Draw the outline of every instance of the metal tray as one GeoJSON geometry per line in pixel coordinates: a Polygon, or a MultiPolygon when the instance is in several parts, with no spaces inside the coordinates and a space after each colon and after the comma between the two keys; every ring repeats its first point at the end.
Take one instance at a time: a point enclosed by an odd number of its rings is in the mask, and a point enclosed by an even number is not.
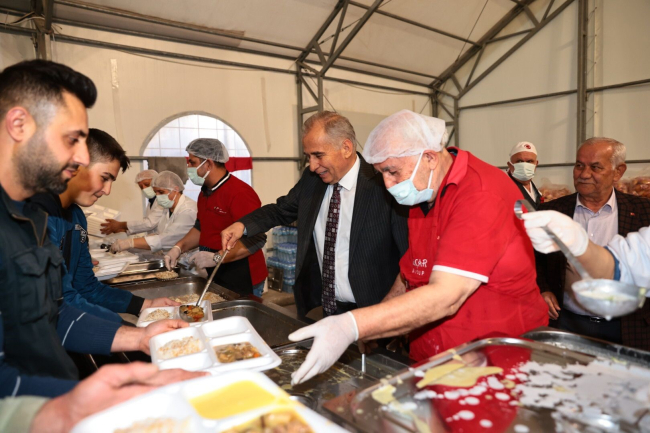
{"type": "Polygon", "coordinates": [[[641,365],[646,367],[650,367],[650,352],[612,343],[602,340],[592,338],[548,327],[541,327],[524,334],[520,337],[548,344],[558,347],[606,359],[624,361],[641,365]]]}
{"type": "MultiPolygon", "coordinates": [[[[141,262],[131,263],[117,276],[108,280],[104,281],[104,283],[112,286],[116,286],[124,284],[131,284],[138,282],[156,279],[155,274],[164,270],[166,270],[164,260],[160,259],[141,262]]],[[[180,274],[180,267],[176,266],[172,270],[180,274]]]]}
{"type": "Polygon", "coordinates": [[[256,330],[269,346],[273,348],[291,343],[287,336],[294,331],[308,325],[307,323],[301,321],[288,316],[284,313],[282,308],[273,304],[264,304],[256,301],[239,299],[238,300],[213,304],[213,319],[217,320],[229,317],[236,316],[246,317],[256,330]]]}
{"type": "MultiPolygon", "coordinates": [[[[180,296],[190,294],[196,294],[200,295],[206,284],[206,280],[200,277],[192,275],[193,276],[182,276],[173,280],[165,281],[150,281],[124,285],[118,285],[117,288],[129,291],[135,295],[148,299],[153,299],[161,297],[180,296]]],[[[208,290],[209,291],[219,295],[228,301],[232,300],[239,299],[240,295],[212,282],[208,290]]],[[[220,303],[212,303],[213,308],[220,303]]]]}
{"type": "Polygon", "coordinates": [[[398,361],[382,354],[375,353],[366,357],[366,373],[361,373],[361,356],[356,346],[350,346],[337,362],[328,370],[322,374],[318,375],[303,383],[295,386],[291,386],[291,374],[298,369],[305,359],[312,341],[289,344],[275,349],[283,362],[280,366],[264,373],[294,398],[317,412],[328,415],[327,410],[323,407],[324,403],[337,397],[350,394],[373,385],[380,378],[406,368],[407,364],[398,361]]]}
{"type": "MultiPolygon", "coordinates": [[[[647,411],[634,414],[640,418],[634,423],[621,418],[616,420],[621,423],[614,428],[606,428],[607,420],[616,419],[599,416],[594,419],[599,428],[588,428],[584,422],[592,419],[590,414],[577,411],[574,420],[561,417],[551,408],[530,407],[492,399],[488,402],[485,396],[478,406],[462,406],[459,400],[445,397],[441,399],[415,399],[415,394],[421,390],[416,387],[424,372],[436,366],[474,359],[470,366],[491,365],[516,367],[525,361],[534,361],[540,364],[555,364],[559,371],[565,371],[568,366],[573,364],[586,365],[595,360],[595,357],[541,343],[515,338],[494,338],[468,343],[421,362],[416,366],[361,391],[349,400],[339,399],[326,404],[332,418],[362,432],[419,432],[423,431],[440,432],[455,431],[450,415],[466,409],[479,411],[472,426],[462,431],[479,431],[485,429],[477,423],[487,417],[495,421],[492,431],[515,431],[546,432],[562,430],[566,432],[601,431],[623,431],[627,432],[643,430],[639,425],[647,422],[647,411]],[[395,389],[394,396],[402,408],[409,407],[408,412],[391,409],[376,402],[371,393],[390,383],[395,389]]],[[[610,367],[622,376],[629,373],[631,378],[640,376],[630,374],[624,365],[610,367]]],[[[636,372],[642,371],[645,378],[650,374],[650,370],[635,365],[636,372]]],[[[456,387],[444,387],[436,385],[437,392],[461,389],[456,387]]],[[[513,402],[519,398],[516,392],[511,398],[513,402]]]]}

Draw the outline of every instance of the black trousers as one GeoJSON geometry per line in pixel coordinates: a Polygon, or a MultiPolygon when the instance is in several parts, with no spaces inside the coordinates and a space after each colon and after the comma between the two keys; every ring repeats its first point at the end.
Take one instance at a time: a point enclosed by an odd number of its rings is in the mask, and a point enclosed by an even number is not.
{"type": "Polygon", "coordinates": [[[621,323],[621,319],[614,319],[607,321],[604,319],[580,315],[564,309],[560,313],[558,320],[554,321],[550,321],[549,325],[564,330],[578,334],[619,344],[622,344],[621,323]]]}

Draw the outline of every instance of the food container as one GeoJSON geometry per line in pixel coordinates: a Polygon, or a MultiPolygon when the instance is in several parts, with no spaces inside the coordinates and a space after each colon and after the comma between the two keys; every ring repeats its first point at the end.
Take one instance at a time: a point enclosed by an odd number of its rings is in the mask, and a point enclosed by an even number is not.
{"type": "Polygon", "coordinates": [[[186,430],[197,433],[212,432],[224,432],[253,420],[266,413],[289,410],[294,412],[315,433],[339,433],[345,430],[300,404],[291,400],[285,392],[262,374],[248,371],[239,371],[226,376],[206,377],[166,386],[96,414],[85,419],[75,426],[71,433],[111,433],[118,429],[125,429],[139,422],[144,422],[148,420],[165,418],[179,424],[185,423],[186,430]],[[206,397],[213,393],[221,395],[216,396],[212,407],[221,408],[225,404],[237,402],[239,396],[229,395],[229,391],[241,391],[243,386],[253,387],[266,395],[267,403],[260,405],[255,393],[250,394],[251,399],[243,402],[240,407],[230,406],[234,409],[226,416],[214,419],[205,418],[200,415],[196,405],[197,398],[206,397]]]}
{"type": "MultiPolygon", "coordinates": [[[[141,312],[136,325],[138,327],[146,327],[155,322],[156,321],[147,321],[145,320],[149,314],[159,309],[164,310],[170,313],[171,315],[170,319],[181,319],[179,311],[179,306],[172,307],[154,307],[145,309],[141,312]]],[[[197,326],[203,323],[209,322],[213,320],[212,311],[212,307],[209,301],[202,301],[200,306],[202,307],[205,313],[205,317],[201,321],[189,324],[192,326],[197,326]]]]}
{"type": "Polygon", "coordinates": [[[205,370],[215,375],[234,370],[246,370],[263,371],[274,368],[281,363],[280,358],[259,335],[247,319],[243,317],[230,317],[230,318],[214,321],[198,323],[189,327],[160,334],[150,339],[150,350],[153,363],[157,365],[162,369],[181,368],[192,371],[205,370]],[[214,349],[216,347],[238,344],[249,343],[259,351],[259,357],[226,363],[219,361],[214,349]],[[175,357],[170,359],[163,359],[161,348],[174,340],[180,340],[187,337],[192,337],[200,341],[201,348],[199,352],[175,357]]]}

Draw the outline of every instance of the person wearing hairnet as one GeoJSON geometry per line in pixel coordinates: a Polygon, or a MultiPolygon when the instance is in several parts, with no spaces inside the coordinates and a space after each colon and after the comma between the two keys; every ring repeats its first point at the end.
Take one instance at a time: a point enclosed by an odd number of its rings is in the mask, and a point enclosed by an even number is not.
{"type": "Polygon", "coordinates": [[[170,248],[183,238],[194,225],[197,217],[197,203],[183,194],[184,184],[178,175],[170,171],[162,171],[153,181],[151,185],[156,195],[156,200],[163,210],[163,214],[157,226],[155,233],[144,237],[136,238],[119,239],[111,245],[111,252],[117,252],[132,248],[150,250],[154,252],[170,248]]]}
{"type": "Polygon", "coordinates": [[[535,249],[540,252],[546,254],[559,251],[557,244],[551,239],[542,227],[547,226],[560,238],[592,277],[618,280],[641,287],[650,287],[650,227],[643,227],[637,232],[628,233],[626,237],[615,235],[605,248],[590,241],[588,234],[580,224],[569,217],[557,211],[540,211],[523,215],[527,232],[535,249]]]}
{"type": "Polygon", "coordinates": [[[157,226],[163,214],[164,208],[157,203],[156,194],[151,185],[151,184],[158,174],[155,170],[144,170],[136,175],[135,181],[147,199],[148,203],[144,219],[139,221],[129,221],[123,222],[112,219],[107,219],[106,222],[101,224],[102,227],[101,232],[106,235],[121,232],[125,232],[130,235],[145,232],[152,232],[157,226]]]}
{"type": "MultiPolygon", "coordinates": [[[[190,265],[206,269],[209,275],[217,263],[221,262],[223,255],[221,248],[221,231],[245,215],[261,207],[261,202],[256,192],[247,184],[229,173],[225,166],[229,158],[228,152],[224,144],[217,139],[199,138],[191,142],[186,148],[189,155],[187,172],[191,182],[202,186],[198,201],[198,213],[195,224],[188,233],[170,249],[164,257],[168,269],[174,266],[182,253],[199,247],[200,251],[191,256],[189,260],[190,265]]],[[[265,280],[268,273],[262,249],[266,241],[266,234],[262,234],[244,238],[228,253],[214,278],[214,282],[243,295],[254,294],[261,297],[265,280]]]]}
{"type": "Polygon", "coordinates": [[[295,332],[288,337],[293,341],[315,338],[304,364],[292,376],[292,383],[300,383],[327,370],[354,341],[366,341],[410,333],[410,356],[417,362],[474,339],[497,335],[515,336],[548,323],[547,307],[541,296],[535,280],[535,266],[533,249],[522,222],[517,219],[513,211],[514,202],[524,197],[502,171],[457,148],[446,148],[447,134],[443,120],[403,110],[385,119],[372,131],[364,148],[363,157],[382,174],[386,187],[399,203],[409,207],[409,248],[400,261],[401,278],[397,280],[382,303],[325,319],[295,332]]]}

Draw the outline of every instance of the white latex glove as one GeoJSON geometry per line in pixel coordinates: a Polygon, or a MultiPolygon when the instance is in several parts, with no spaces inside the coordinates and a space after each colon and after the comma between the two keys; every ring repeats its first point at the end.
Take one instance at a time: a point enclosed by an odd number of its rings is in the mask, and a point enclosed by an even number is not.
{"type": "Polygon", "coordinates": [[[583,228],[571,218],[561,213],[554,211],[538,211],[524,214],[523,216],[525,227],[535,249],[540,252],[547,254],[552,252],[559,251],[559,247],[547,234],[542,227],[547,226],[562,240],[573,254],[577,257],[585,253],[589,244],[589,239],[587,234],[583,228]]]}
{"type": "Polygon", "coordinates": [[[134,247],[134,242],[132,238],[128,238],[126,239],[119,239],[114,242],[111,246],[110,248],[110,252],[115,253],[123,251],[134,247]]]}
{"type": "Polygon", "coordinates": [[[198,251],[189,258],[188,262],[190,266],[194,266],[199,269],[210,268],[216,266],[214,259],[215,253],[207,251],[198,251]]]}
{"type": "Polygon", "coordinates": [[[355,318],[351,311],[341,315],[329,316],[309,326],[300,329],[289,335],[290,340],[296,342],[314,337],[314,342],[304,362],[299,369],[292,374],[292,386],[308,380],[314,376],[322,373],[329,369],[340,357],[350,345],[358,339],[358,330],[355,318]]]}
{"type": "Polygon", "coordinates": [[[167,270],[172,270],[172,268],[176,266],[179,258],[181,254],[181,248],[176,245],[166,253],[164,257],[165,267],[166,265],[167,270]]]}

